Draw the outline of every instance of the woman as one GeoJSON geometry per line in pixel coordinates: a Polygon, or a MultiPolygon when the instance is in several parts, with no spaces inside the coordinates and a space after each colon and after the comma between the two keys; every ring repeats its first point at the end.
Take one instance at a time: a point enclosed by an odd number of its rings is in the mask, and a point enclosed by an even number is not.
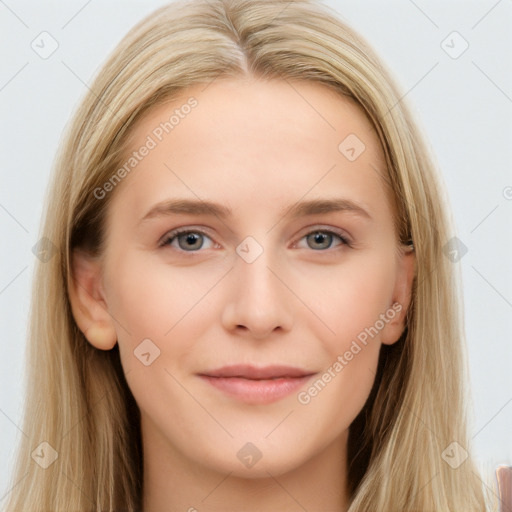
{"type": "Polygon", "coordinates": [[[8,510],[191,510],[487,511],[480,481],[470,455],[465,421],[461,321],[452,264],[442,251],[452,232],[435,171],[417,129],[393,81],[368,46],[329,11],[312,2],[199,0],[162,7],[130,31],[104,66],[76,114],[61,150],[49,193],[43,233],[57,254],[36,269],[29,348],[31,371],[24,429],[30,436],[22,447],[8,510]]]}

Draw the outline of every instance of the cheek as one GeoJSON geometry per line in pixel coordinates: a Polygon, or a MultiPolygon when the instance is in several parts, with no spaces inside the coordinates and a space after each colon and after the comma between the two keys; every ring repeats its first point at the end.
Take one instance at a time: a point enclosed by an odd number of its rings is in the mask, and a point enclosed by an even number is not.
{"type": "MultiPolygon", "coordinates": [[[[389,255],[383,251],[365,254],[355,253],[338,265],[324,266],[298,272],[294,277],[298,296],[303,297],[305,302],[314,314],[309,316],[318,325],[317,336],[329,340],[330,352],[344,350],[347,344],[366,329],[371,328],[388,309],[391,304],[394,285],[394,272],[392,251],[389,255]]],[[[378,330],[383,327],[379,321],[378,330]]]]}
{"type": "Polygon", "coordinates": [[[305,390],[300,403],[307,405],[311,413],[330,415],[333,423],[338,428],[346,428],[357,415],[363,406],[371,390],[375,378],[381,344],[380,335],[387,322],[381,319],[392,320],[392,315],[385,316],[392,297],[394,283],[393,261],[392,250],[388,255],[382,251],[380,253],[361,255],[348,261],[343,265],[320,270],[310,279],[302,280],[301,293],[310,300],[315,313],[309,325],[316,338],[322,341],[325,357],[322,371],[310,388],[305,390]]]}
{"type": "Polygon", "coordinates": [[[173,356],[187,349],[197,338],[197,333],[211,321],[216,312],[206,299],[224,271],[218,268],[177,267],[142,252],[134,252],[121,257],[113,257],[107,265],[109,279],[106,282],[109,310],[116,322],[120,351],[128,355],[145,339],[151,339],[162,352],[168,352],[172,347],[173,356]],[[182,329],[186,325],[188,330],[183,334],[182,329]]]}
{"type": "Polygon", "coordinates": [[[323,435],[327,438],[331,438],[341,431],[346,430],[362,409],[371,391],[375,378],[381,345],[380,338],[381,329],[386,325],[381,319],[381,315],[386,313],[388,304],[392,296],[392,273],[387,265],[381,261],[375,260],[371,266],[368,262],[357,267],[341,269],[324,282],[323,290],[315,295],[309,294],[317,314],[321,318],[322,322],[312,318],[310,328],[322,342],[324,354],[324,364],[319,374],[297,398],[303,409],[304,414],[326,418],[323,428],[323,435]]]}
{"type": "Polygon", "coordinates": [[[297,398],[299,404],[299,410],[305,421],[307,417],[321,418],[324,420],[319,424],[321,438],[333,439],[341,432],[346,431],[362,409],[370,394],[375,378],[379,349],[378,345],[363,349],[349,361],[341,354],[318,375],[305,390],[301,391],[297,398]]]}

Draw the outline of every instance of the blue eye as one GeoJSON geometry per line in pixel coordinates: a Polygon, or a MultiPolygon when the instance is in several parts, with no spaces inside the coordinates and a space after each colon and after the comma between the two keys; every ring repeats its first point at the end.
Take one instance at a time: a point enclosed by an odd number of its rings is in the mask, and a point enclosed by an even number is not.
{"type": "Polygon", "coordinates": [[[177,240],[179,249],[188,252],[197,252],[197,250],[203,248],[204,242],[204,237],[205,237],[211,240],[206,233],[199,230],[191,230],[187,229],[179,230],[178,229],[169,233],[160,244],[162,246],[166,246],[168,245],[173,246],[173,242],[177,240]]]}
{"type": "Polygon", "coordinates": [[[348,241],[344,236],[339,233],[329,230],[322,229],[314,231],[302,237],[306,239],[308,247],[316,251],[331,248],[332,244],[334,238],[338,238],[341,242],[341,243],[337,245],[350,245],[348,241]]]}
{"type": "MultiPolygon", "coordinates": [[[[159,246],[172,246],[184,252],[199,252],[199,249],[207,249],[213,246],[204,247],[205,238],[213,242],[209,236],[204,232],[200,230],[193,230],[185,228],[181,228],[172,231],[166,235],[164,239],[160,242],[159,246]],[[177,241],[177,248],[175,243],[177,241]]],[[[301,242],[305,238],[307,242],[307,247],[313,250],[327,252],[324,250],[332,248],[333,241],[336,237],[341,242],[336,246],[345,245],[350,246],[350,242],[340,233],[326,229],[320,229],[311,232],[301,238],[301,242]]]]}

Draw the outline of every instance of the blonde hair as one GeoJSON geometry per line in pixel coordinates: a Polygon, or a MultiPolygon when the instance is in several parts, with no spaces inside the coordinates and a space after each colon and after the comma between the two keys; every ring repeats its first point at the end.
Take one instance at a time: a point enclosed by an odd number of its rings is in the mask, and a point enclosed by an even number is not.
{"type": "Polygon", "coordinates": [[[103,222],[112,193],[99,201],[92,192],[110,179],[121,164],[130,131],[146,111],[192,85],[226,77],[256,76],[264,78],[312,80],[356,101],[376,128],[386,160],[385,179],[396,210],[396,231],[401,243],[414,243],[416,270],[406,328],[397,344],[382,347],[375,384],[366,405],[350,427],[348,463],[349,512],[487,511],[483,486],[470,455],[459,468],[452,468],[441,455],[453,441],[469,451],[465,406],[467,381],[459,287],[453,264],[443,253],[443,245],[453,236],[438,175],[416,125],[392,79],[367,44],[326,7],[309,0],[200,0],[176,2],[155,11],[128,33],[99,72],[74,117],[59,152],[46,201],[42,233],[55,247],[55,256],[36,265],[28,340],[28,379],[22,441],[7,506],[8,511],[133,511],[141,509],[143,469],[139,410],[125,380],[117,346],[109,352],[95,349],[79,330],[73,318],[68,297],[71,251],[79,246],[98,256],[103,248],[103,222]],[[44,470],[29,455],[44,440],[58,452],[58,459],[44,470]]]}

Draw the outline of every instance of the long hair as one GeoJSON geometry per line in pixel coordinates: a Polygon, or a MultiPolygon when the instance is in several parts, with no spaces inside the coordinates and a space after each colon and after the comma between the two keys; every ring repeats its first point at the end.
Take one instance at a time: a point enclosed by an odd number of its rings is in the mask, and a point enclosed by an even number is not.
{"type": "Polygon", "coordinates": [[[110,351],[97,350],[87,341],[73,319],[68,294],[71,254],[78,246],[97,256],[103,251],[105,216],[112,193],[99,201],[93,192],[110,180],[120,166],[131,129],[146,111],[195,84],[248,75],[271,79],[316,81],[357,103],[377,131],[386,162],[385,177],[386,191],[393,200],[396,231],[401,243],[414,243],[416,268],[405,330],[398,342],[381,348],[375,383],[366,404],[349,429],[348,474],[350,512],[445,511],[470,512],[487,510],[484,487],[471,456],[467,427],[467,375],[459,278],[443,247],[454,233],[441,180],[418,127],[391,76],[366,42],[325,6],[311,0],[180,0],[155,11],[131,30],[102,67],[72,119],[56,159],[40,229],[48,249],[35,270],[28,334],[26,398],[23,429],[27,436],[21,440],[7,511],[138,511],[142,505],[143,462],[139,410],[125,380],[117,345],[110,351]],[[35,450],[44,450],[56,460],[45,468],[36,462],[35,450]],[[457,468],[449,459],[455,453],[459,460],[468,457],[457,468]]]}

